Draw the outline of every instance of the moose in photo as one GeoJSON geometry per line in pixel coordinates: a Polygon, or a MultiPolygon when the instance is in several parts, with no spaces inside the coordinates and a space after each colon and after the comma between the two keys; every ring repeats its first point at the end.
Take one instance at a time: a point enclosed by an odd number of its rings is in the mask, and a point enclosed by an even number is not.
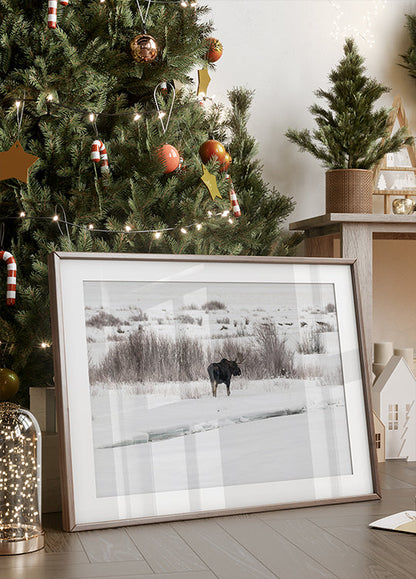
{"type": "Polygon", "coordinates": [[[210,364],[207,369],[211,384],[213,397],[216,397],[218,384],[225,383],[227,390],[227,395],[230,396],[230,384],[232,376],[241,376],[241,370],[238,364],[242,364],[242,361],[237,362],[237,360],[229,360],[224,358],[219,362],[210,364]]]}

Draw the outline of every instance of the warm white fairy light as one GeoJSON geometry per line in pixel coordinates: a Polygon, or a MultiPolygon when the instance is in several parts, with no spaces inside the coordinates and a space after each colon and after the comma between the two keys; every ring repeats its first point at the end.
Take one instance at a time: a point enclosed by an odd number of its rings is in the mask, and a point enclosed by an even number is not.
{"type": "Polygon", "coordinates": [[[94,113],[90,113],[89,115],[89,119],[91,123],[95,122],[95,115],[94,113]]]}
{"type": "Polygon", "coordinates": [[[154,234],[155,239],[160,239],[161,236],[161,232],[160,231],[156,231],[154,234]]]}
{"type": "Polygon", "coordinates": [[[229,210],[224,210],[226,211],[223,211],[221,215],[222,217],[226,217],[228,216],[230,212],[229,210]]]}
{"type": "Polygon", "coordinates": [[[185,8],[188,7],[188,3],[185,1],[181,1],[180,5],[185,8]]]}
{"type": "Polygon", "coordinates": [[[166,112],[162,111],[161,110],[158,114],[158,118],[161,119],[165,117],[166,116],[166,112]]]}
{"type": "Polygon", "coordinates": [[[59,222],[59,217],[58,215],[54,215],[53,217],[53,221],[57,222],[58,220],[59,222]]]}
{"type": "Polygon", "coordinates": [[[186,234],[187,232],[187,230],[186,229],[182,227],[180,230],[182,234],[186,234]]]}
{"type": "Polygon", "coordinates": [[[19,216],[22,218],[26,217],[26,213],[23,211],[21,212],[20,212],[19,216]]]}
{"type": "Polygon", "coordinates": [[[199,232],[202,228],[202,224],[198,223],[197,225],[196,223],[196,227],[199,232]]]}
{"type": "Polygon", "coordinates": [[[53,97],[54,98],[52,94],[48,94],[46,98],[48,102],[49,100],[49,102],[53,101],[53,97]]]}
{"type": "Polygon", "coordinates": [[[354,26],[350,23],[346,23],[347,19],[343,10],[340,2],[336,0],[329,0],[329,3],[336,12],[332,26],[331,37],[338,41],[338,39],[352,36],[363,38],[371,48],[375,43],[375,36],[373,30],[375,18],[386,6],[388,0],[372,0],[371,6],[367,9],[366,13],[362,13],[362,24],[359,28],[354,26]],[[344,25],[341,27],[340,22],[344,25]]]}
{"type": "Polygon", "coordinates": [[[39,510],[40,493],[37,480],[40,484],[40,463],[38,453],[38,435],[30,414],[11,403],[6,402],[0,405],[0,439],[2,443],[0,458],[0,541],[15,543],[19,541],[27,541],[41,534],[39,510]]]}
{"type": "Polygon", "coordinates": [[[94,229],[94,225],[93,224],[89,224],[88,227],[89,230],[93,230],[94,229]]]}
{"type": "Polygon", "coordinates": [[[19,109],[21,105],[21,101],[16,101],[15,104],[16,108],[19,109]]]}
{"type": "Polygon", "coordinates": [[[208,211],[207,214],[209,218],[211,218],[213,214],[211,211],[208,211]]]}
{"type": "Polygon", "coordinates": [[[139,121],[141,119],[141,115],[138,113],[137,112],[134,116],[134,121],[139,121]]]}
{"type": "Polygon", "coordinates": [[[234,222],[232,218],[229,218],[228,221],[230,224],[233,224],[234,222]]]}
{"type": "Polygon", "coordinates": [[[129,225],[125,226],[125,228],[126,232],[130,232],[132,230],[131,226],[127,226],[129,225]]]}
{"type": "Polygon", "coordinates": [[[50,344],[46,342],[42,342],[40,346],[41,346],[41,348],[45,349],[50,347],[50,344]]]}

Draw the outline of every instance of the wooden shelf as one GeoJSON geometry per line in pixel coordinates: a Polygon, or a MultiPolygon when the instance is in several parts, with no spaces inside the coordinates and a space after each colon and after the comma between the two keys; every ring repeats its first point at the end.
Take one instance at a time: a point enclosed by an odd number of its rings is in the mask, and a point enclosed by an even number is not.
{"type": "Polygon", "coordinates": [[[405,171],[416,172],[416,167],[381,167],[380,170],[380,172],[389,171],[396,171],[394,172],[401,171],[405,171]]]}
{"type": "Polygon", "coordinates": [[[416,189],[375,189],[373,192],[374,195],[388,195],[395,196],[393,195],[401,196],[405,195],[412,196],[416,196],[416,189]]]}

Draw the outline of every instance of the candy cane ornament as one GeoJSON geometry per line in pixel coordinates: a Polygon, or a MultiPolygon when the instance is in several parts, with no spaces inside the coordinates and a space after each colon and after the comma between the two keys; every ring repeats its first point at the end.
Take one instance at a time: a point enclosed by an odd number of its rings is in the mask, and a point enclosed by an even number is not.
{"type": "Polygon", "coordinates": [[[232,209],[234,217],[239,217],[241,216],[241,212],[237,198],[233,183],[229,174],[226,178],[229,181],[230,185],[230,189],[229,194],[230,202],[232,209]]]}
{"type": "Polygon", "coordinates": [[[91,157],[92,161],[96,163],[100,163],[101,172],[102,176],[108,175],[110,171],[109,168],[108,157],[106,149],[104,143],[100,140],[96,139],[92,144],[91,151],[91,157]]]}
{"type": "Polygon", "coordinates": [[[0,259],[6,260],[7,268],[7,284],[6,301],[7,305],[15,305],[16,295],[16,277],[17,269],[15,260],[13,256],[9,252],[5,251],[0,251],[0,259]]]}
{"type": "MultiPolygon", "coordinates": [[[[57,19],[57,0],[48,0],[48,28],[56,29],[57,19]]],[[[67,6],[68,4],[68,0],[60,0],[60,4],[63,6],[67,6]]]]}

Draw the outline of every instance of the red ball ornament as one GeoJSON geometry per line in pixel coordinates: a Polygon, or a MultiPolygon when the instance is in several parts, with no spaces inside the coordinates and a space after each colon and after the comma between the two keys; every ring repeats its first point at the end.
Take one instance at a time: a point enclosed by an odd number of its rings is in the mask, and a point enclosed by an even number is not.
{"type": "Polygon", "coordinates": [[[219,171],[222,172],[226,172],[229,167],[232,161],[232,159],[229,153],[227,151],[224,160],[224,161],[221,165],[219,171]]]}
{"type": "Polygon", "coordinates": [[[212,63],[215,62],[221,58],[223,51],[223,47],[220,41],[212,37],[207,38],[208,49],[206,55],[207,60],[212,63]]]}
{"type": "Polygon", "coordinates": [[[0,368],[0,401],[5,401],[11,399],[17,392],[19,388],[20,382],[18,377],[12,370],[4,368],[0,368]]]}
{"type": "Polygon", "coordinates": [[[165,144],[157,150],[157,156],[159,161],[163,166],[165,174],[170,173],[174,171],[178,168],[180,160],[180,156],[176,148],[168,144],[165,144]]]}
{"type": "Polygon", "coordinates": [[[201,159],[204,164],[208,163],[211,160],[217,160],[220,164],[224,163],[226,154],[227,154],[225,147],[218,141],[210,139],[203,143],[200,147],[199,152],[201,159]]]}

